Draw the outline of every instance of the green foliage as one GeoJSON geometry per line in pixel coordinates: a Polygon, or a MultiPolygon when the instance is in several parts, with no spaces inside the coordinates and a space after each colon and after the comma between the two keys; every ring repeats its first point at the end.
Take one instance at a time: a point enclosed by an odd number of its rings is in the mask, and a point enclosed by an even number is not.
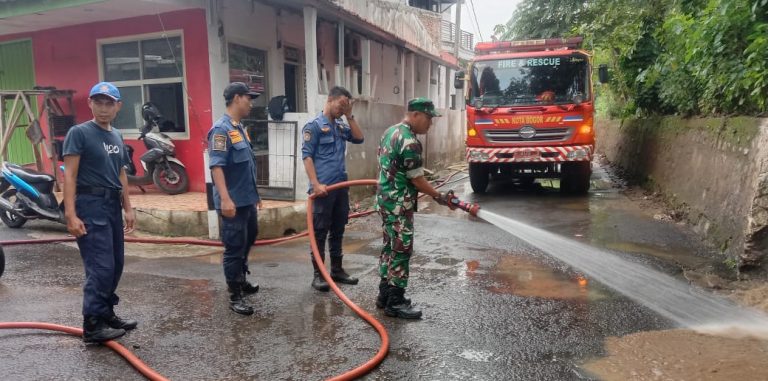
{"type": "Polygon", "coordinates": [[[602,115],[623,116],[658,114],[704,115],[736,114],[757,115],[768,113],[768,0],[523,0],[506,26],[498,26],[495,31],[505,39],[543,38],[581,35],[585,37],[585,45],[594,51],[594,65],[608,64],[612,74],[609,86],[597,86],[598,110],[602,115]]]}
{"type": "Polygon", "coordinates": [[[571,34],[574,26],[580,24],[587,4],[584,0],[550,0],[546,1],[534,0],[523,0],[518,6],[511,19],[507,24],[501,36],[501,40],[527,39],[561,37],[571,34]]]}

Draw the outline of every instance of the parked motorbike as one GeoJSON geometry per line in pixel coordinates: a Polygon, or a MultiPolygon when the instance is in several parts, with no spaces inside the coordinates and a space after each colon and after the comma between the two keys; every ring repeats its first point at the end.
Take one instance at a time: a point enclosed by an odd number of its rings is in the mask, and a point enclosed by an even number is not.
{"type": "Polygon", "coordinates": [[[129,164],[125,167],[129,184],[138,186],[143,190],[142,186],[154,184],[166,193],[173,195],[187,192],[189,187],[189,178],[183,163],[175,157],[175,146],[169,136],[159,132],[159,123],[162,117],[156,106],[149,101],[142,106],[142,116],[144,122],[139,139],[143,141],[147,151],[139,158],[145,173],[141,176],[137,175],[137,169],[133,157],[134,149],[126,144],[126,148],[129,156],[129,164]],[[156,128],[158,132],[153,132],[156,128]]]}
{"type": "Polygon", "coordinates": [[[20,228],[30,219],[45,219],[64,223],[64,204],[58,202],[53,192],[55,180],[52,175],[24,168],[15,164],[4,162],[0,171],[0,219],[7,226],[11,228],[20,228]]]}

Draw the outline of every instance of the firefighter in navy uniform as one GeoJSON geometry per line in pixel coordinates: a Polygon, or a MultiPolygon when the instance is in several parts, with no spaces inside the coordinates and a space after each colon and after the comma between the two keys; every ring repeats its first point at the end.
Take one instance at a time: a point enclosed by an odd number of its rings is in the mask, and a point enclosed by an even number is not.
{"type": "Polygon", "coordinates": [[[257,190],[256,165],[249,137],[240,121],[249,115],[252,107],[252,102],[259,94],[250,90],[247,85],[241,82],[234,82],[227,86],[223,93],[227,109],[226,113],[214,123],[208,135],[211,176],[214,184],[213,195],[215,207],[222,219],[221,240],[225,247],[223,258],[223,267],[229,293],[230,309],[239,314],[251,315],[255,310],[243,300],[243,295],[258,293],[259,286],[246,281],[248,255],[258,233],[256,204],[261,207],[260,197],[257,190]]]}
{"type": "Polygon", "coordinates": [[[67,229],[76,238],[85,269],[85,281],[83,289],[83,341],[88,342],[103,342],[120,337],[137,326],[137,321],[122,319],[115,315],[114,306],[118,304],[119,298],[115,292],[123,272],[124,260],[124,234],[133,231],[135,218],[127,192],[127,178],[124,166],[128,161],[124,142],[119,131],[111,125],[122,105],[119,91],[112,83],[102,82],[91,88],[88,103],[93,115],[93,120],[71,127],[65,139],[63,149],[65,168],[64,200],[67,229]],[[123,225],[123,210],[125,221],[123,225]]]}
{"type": "MultiPolygon", "coordinates": [[[[313,204],[313,224],[321,259],[325,262],[325,244],[328,239],[331,264],[331,277],[335,282],[354,285],[358,283],[358,279],[348,275],[342,267],[342,241],[349,214],[349,197],[347,188],[340,189],[328,192],[326,186],[348,180],[345,164],[346,143],[361,144],[365,139],[360,127],[352,114],[352,96],[346,89],[337,86],[331,89],[322,113],[305,125],[302,131],[303,136],[302,157],[310,184],[309,193],[316,195],[313,204]],[[344,115],[349,124],[340,119],[344,115]]],[[[317,263],[312,259],[314,270],[312,287],[320,291],[329,291],[330,287],[322,277],[317,263]]]]}

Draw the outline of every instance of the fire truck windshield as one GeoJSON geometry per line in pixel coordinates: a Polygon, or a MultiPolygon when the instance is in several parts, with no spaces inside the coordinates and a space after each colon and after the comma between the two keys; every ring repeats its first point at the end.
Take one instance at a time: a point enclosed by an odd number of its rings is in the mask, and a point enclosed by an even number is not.
{"type": "Polygon", "coordinates": [[[566,56],[531,57],[476,61],[472,67],[471,74],[471,91],[469,103],[477,107],[523,106],[578,103],[589,99],[589,68],[587,56],[575,53],[566,56]]]}

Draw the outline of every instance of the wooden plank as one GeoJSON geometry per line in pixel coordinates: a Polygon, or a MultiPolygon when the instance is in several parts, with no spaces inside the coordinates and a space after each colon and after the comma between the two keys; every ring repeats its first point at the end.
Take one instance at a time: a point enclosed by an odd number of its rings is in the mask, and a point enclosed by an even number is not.
{"type": "Polygon", "coordinates": [[[6,134],[3,139],[2,146],[0,146],[0,155],[4,160],[7,159],[7,147],[13,135],[16,125],[16,124],[22,113],[21,111],[16,115],[16,108],[19,99],[21,95],[20,91],[16,93],[16,97],[13,104],[12,110],[6,125],[2,128],[6,134]]]}

